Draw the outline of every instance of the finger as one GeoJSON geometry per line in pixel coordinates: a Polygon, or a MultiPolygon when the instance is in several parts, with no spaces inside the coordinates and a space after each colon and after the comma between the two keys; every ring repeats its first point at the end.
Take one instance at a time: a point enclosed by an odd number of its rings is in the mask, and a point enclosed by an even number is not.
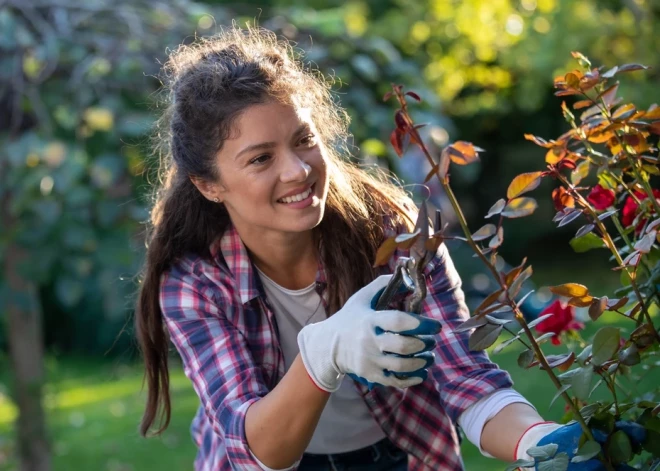
{"type": "MultiPolygon", "coordinates": [[[[404,389],[419,384],[425,380],[428,374],[421,373],[413,375],[403,375],[395,374],[389,371],[385,370],[383,373],[383,377],[378,381],[385,386],[391,386],[397,388],[404,389]]],[[[422,371],[427,371],[425,370],[419,370],[422,371]]]]}
{"type": "Polygon", "coordinates": [[[435,355],[431,352],[425,352],[417,355],[407,357],[387,354],[378,359],[378,366],[384,370],[386,370],[394,374],[403,375],[409,374],[427,368],[433,364],[435,360],[435,355]]]}
{"type": "Polygon", "coordinates": [[[375,321],[376,325],[376,333],[381,334],[386,331],[404,335],[432,335],[441,331],[441,324],[438,320],[427,317],[409,313],[402,311],[388,310],[386,311],[381,311],[375,321]]]}
{"type": "Polygon", "coordinates": [[[371,300],[380,290],[384,289],[389,282],[393,275],[381,275],[364,287],[354,294],[351,299],[358,303],[366,305],[370,305],[371,300]]]}
{"type": "Polygon", "coordinates": [[[440,332],[442,328],[442,324],[436,319],[411,313],[405,313],[418,320],[419,324],[417,327],[406,331],[400,331],[397,333],[404,335],[434,335],[440,332]]]}
{"type": "Polygon", "coordinates": [[[421,337],[400,335],[387,332],[381,335],[376,337],[377,342],[382,353],[383,352],[392,353],[402,355],[412,355],[431,350],[435,347],[436,343],[435,339],[432,337],[421,337]]]}

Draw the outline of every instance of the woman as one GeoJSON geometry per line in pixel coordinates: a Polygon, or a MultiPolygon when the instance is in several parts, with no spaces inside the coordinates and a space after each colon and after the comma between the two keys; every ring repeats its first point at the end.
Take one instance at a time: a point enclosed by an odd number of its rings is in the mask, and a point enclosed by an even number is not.
{"type": "Polygon", "coordinates": [[[149,399],[140,429],[143,435],[161,418],[157,434],[169,425],[170,399],[168,393],[168,341],[172,340],[202,403],[191,428],[199,452],[195,463],[195,470],[254,469],[462,469],[456,424],[485,453],[504,460],[524,456],[524,451],[547,433],[547,426],[524,398],[511,389],[511,379],[481,352],[469,352],[468,333],[454,334],[453,329],[468,317],[460,282],[447,251],[442,245],[427,267],[428,297],[423,303],[422,317],[396,310],[373,312],[370,302],[388,280],[395,261],[381,271],[372,268],[378,246],[387,236],[410,229],[413,203],[400,188],[341,159],[347,134],[345,114],[332,99],[328,86],[318,74],[301,66],[288,44],[278,42],[271,32],[233,29],[173,52],[165,68],[170,99],[158,133],[166,157],[163,185],[157,193],[136,322],[146,367],[149,399]],[[515,451],[524,433],[522,454],[515,451]]]}

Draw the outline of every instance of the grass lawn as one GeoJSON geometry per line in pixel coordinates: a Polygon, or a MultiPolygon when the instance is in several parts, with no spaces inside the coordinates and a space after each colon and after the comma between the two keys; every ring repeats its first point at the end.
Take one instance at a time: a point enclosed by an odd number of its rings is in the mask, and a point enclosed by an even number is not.
{"type": "MultiPolygon", "coordinates": [[[[180,368],[175,366],[171,380],[173,415],[170,427],[162,437],[147,439],[140,438],[137,429],[145,398],[141,392],[141,370],[139,366],[70,358],[50,358],[47,366],[49,378],[45,400],[53,446],[55,471],[114,471],[181,470],[191,469],[196,450],[189,436],[189,426],[198,404],[197,398],[180,368]]],[[[545,418],[556,421],[563,415],[564,405],[560,399],[550,409],[549,404],[555,393],[554,388],[543,372],[536,369],[523,371],[515,364],[519,349],[514,346],[491,358],[501,366],[511,372],[517,390],[531,401],[545,418]]],[[[0,470],[13,470],[17,468],[11,457],[12,424],[15,417],[15,410],[8,397],[6,374],[7,368],[0,368],[4,373],[0,374],[0,470]]],[[[467,471],[503,470],[506,465],[481,456],[475,447],[466,442],[463,447],[467,471]]],[[[639,387],[644,391],[660,388],[660,380],[647,373],[641,386],[634,382],[625,384],[629,388],[639,387]]],[[[600,322],[586,331],[585,337],[604,324],[600,322]]],[[[547,351],[559,354],[560,349],[547,345],[547,351]]],[[[7,365],[6,359],[0,358],[0,366],[7,365]]],[[[633,323],[627,322],[623,326],[632,327],[633,323]]],[[[605,322],[614,320],[605,316],[605,322]]]]}

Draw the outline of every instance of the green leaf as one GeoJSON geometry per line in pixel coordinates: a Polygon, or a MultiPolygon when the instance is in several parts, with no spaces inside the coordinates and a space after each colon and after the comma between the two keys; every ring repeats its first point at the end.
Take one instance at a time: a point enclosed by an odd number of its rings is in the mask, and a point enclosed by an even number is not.
{"type": "Polygon", "coordinates": [[[571,462],[578,463],[586,461],[596,456],[600,452],[601,448],[600,444],[595,441],[589,440],[582,445],[579,449],[576,455],[572,458],[571,462]]]}
{"type": "Polygon", "coordinates": [[[495,215],[500,214],[506,205],[506,200],[504,199],[500,199],[490,208],[485,218],[489,218],[495,215]]]}
{"type": "Polygon", "coordinates": [[[500,352],[509,345],[518,340],[519,339],[518,335],[513,337],[501,343],[493,349],[492,354],[496,354],[500,352]]]}
{"type": "Polygon", "coordinates": [[[546,460],[552,458],[556,454],[558,449],[558,445],[553,443],[545,445],[532,447],[526,451],[529,456],[542,460],[546,460]]]}
{"type": "Polygon", "coordinates": [[[544,461],[537,464],[538,471],[567,471],[569,464],[569,458],[566,453],[562,452],[557,454],[552,460],[544,461]]]}
{"type": "Polygon", "coordinates": [[[487,324],[488,322],[485,317],[470,317],[469,319],[462,323],[455,329],[454,328],[454,333],[459,333],[467,331],[487,324]]]}
{"type": "Polygon", "coordinates": [[[518,218],[527,216],[532,214],[536,210],[538,205],[535,199],[530,197],[520,197],[514,199],[508,203],[504,209],[501,214],[506,217],[511,218],[518,218]]]}
{"type": "MultiPolygon", "coordinates": [[[[533,320],[532,322],[528,323],[528,328],[531,328],[530,329],[534,327],[548,318],[554,316],[554,314],[552,313],[548,313],[533,320]]],[[[519,334],[520,334],[524,333],[524,329],[520,329],[519,334]]]]}
{"type": "Polygon", "coordinates": [[[571,181],[573,185],[578,185],[582,179],[588,176],[590,164],[589,160],[585,160],[577,165],[576,169],[571,172],[571,181]]]}
{"type": "Polygon", "coordinates": [[[584,364],[584,362],[588,359],[591,354],[592,350],[592,345],[588,344],[577,357],[576,359],[580,364],[584,364]]]}
{"type": "Polygon", "coordinates": [[[580,253],[586,252],[592,249],[605,247],[605,244],[602,239],[592,232],[585,235],[571,239],[569,243],[575,252],[580,253]]]}
{"type": "Polygon", "coordinates": [[[557,376],[561,383],[564,384],[571,384],[571,378],[578,373],[579,373],[580,369],[578,368],[576,369],[570,370],[561,374],[557,376]]]}
{"type": "Polygon", "coordinates": [[[589,404],[585,406],[580,409],[580,413],[585,419],[585,420],[589,421],[593,415],[597,413],[599,409],[604,405],[599,402],[594,402],[596,403],[589,404]]]}
{"type": "Polygon", "coordinates": [[[618,430],[609,439],[606,447],[607,454],[612,460],[613,464],[626,463],[632,458],[632,446],[629,438],[623,430],[618,430]]]}
{"type": "Polygon", "coordinates": [[[469,347],[471,351],[482,351],[494,344],[503,329],[503,325],[487,324],[476,329],[469,338],[469,347]]]}
{"type": "Polygon", "coordinates": [[[607,326],[600,329],[595,336],[592,343],[592,364],[597,366],[601,365],[612,358],[619,348],[620,334],[619,329],[615,327],[607,326]]]}
{"type": "Polygon", "coordinates": [[[496,233],[497,227],[493,224],[486,224],[473,234],[472,237],[474,241],[478,241],[486,239],[492,236],[496,233]]]}
{"type": "Polygon", "coordinates": [[[519,468],[523,468],[532,467],[535,465],[535,462],[530,460],[519,459],[509,465],[505,470],[506,471],[515,471],[519,468]]]}
{"type": "Polygon", "coordinates": [[[565,384],[567,385],[563,385],[556,393],[552,399],[549,406],[550,408],[556,400],[562,395],[562,393],[566,392],[571,386],[570,384],[565,384]]]}
{"type": "Polygon", "coordinates": [[[637,346],[634,344],[629,347],[625,349],[620,351],[618,357],[620,362],[625,365],[629,366],[633,366],[640,363],[641,357],[637,346]]]}
{"type": "Polygon", "coordinates": [[[536,337],[536,341],[539,345],[544,343],[556,335],[554,332],[547,332],[537,338],[536,337]]]}
{"type": "Polygon", "coordinates": [[[589,420],[588,424],[591,428],[595,428],[603,431],[609,433],[613,432],[615,427],[615,418],[613,414],[607,409],[606,409],[593,415],[589,420]]]}
{"type": "Polygon", "coordinates": [[[598,182],[603,188],[608,189],[616,190],[618,184],[616,180],[610,175],[607,173],[598,173],[598,182]]]}
{"type": "Polygon", "coordinates": [[[520,354],[517,361],[518,365],[522,368],[527,368],[530,366],[534,359],[534,353],[531,349],[527,349],[520,353],[520,354]]]}
{"type": "Polygon", "coordinates": [[[642,445],[643,449],[652,454],[658,459],[660,456],[660,432],[647,428],[647,436],[642,445]]]}
{"type": "Polygon", "coordinates": [[[570,383],[574,394],[578,399],[585,400],[589,397],[593,374],[592,368],[590,366],[586,366],[579,369],[570,379],[570,383]]]}

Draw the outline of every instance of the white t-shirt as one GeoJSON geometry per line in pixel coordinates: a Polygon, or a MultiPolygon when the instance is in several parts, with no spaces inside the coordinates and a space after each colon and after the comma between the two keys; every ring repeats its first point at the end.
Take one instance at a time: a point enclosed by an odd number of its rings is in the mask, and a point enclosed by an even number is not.
{"type": "MultiPolygon", "coordinates": [[[[331,395],[325,407],[306,451],[310,453],[323,454],[335,454],[363,448],[385,438],[385,434],[371,415],[367,406],[350,378],[345,377],[339,389],[331,395]]],[[[303,326],[326,319],[326,313],[322,301],[313,284],[300,290],[290,290],[282,287],[258,270],[268,299],[274,312],[278,327],[280,344],[282,349],[286,368],[288,370],[299,352],[297,337],[303,326]]]]}

